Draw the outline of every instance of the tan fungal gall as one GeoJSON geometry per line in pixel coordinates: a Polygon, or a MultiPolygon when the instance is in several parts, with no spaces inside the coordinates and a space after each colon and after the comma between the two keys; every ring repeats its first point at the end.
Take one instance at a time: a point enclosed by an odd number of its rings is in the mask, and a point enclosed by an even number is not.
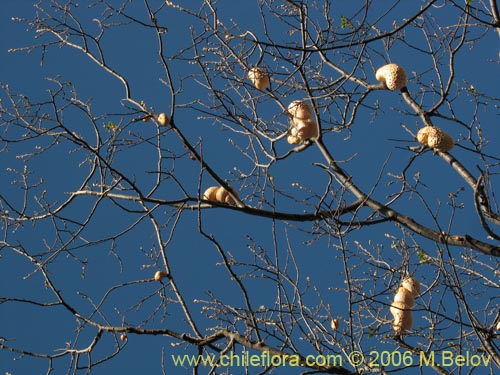
{"type": "MultiPolygon", "coordinates": [[[[203,199],[213,202],[224,203],[230,205],[235,205],[236,203],[227,190],[223,187],[214,186],[209,188],[204,191],[203,199]]],[[[238,193],[232,188],[231,189],[232,194],[239,198],[238,193]]]]}
{"type": "Polygon", "coordinates": [[[293,118],[300,119],[304,120],[309,119],[312,117],[312,110],[311,106],[304,101],[299,100],[295,100],[290,103],[288,107],[288,112],[293,118]]]}
{"type": "Polygon", "coordinates": [[[339,320],[335,318],[336,319],[332,319],[331,324],[330,323],[332,330],[336,330],[338,329],[340,324],[339,320]]]}
{"type": "Polygon", "coordinates": [[[298,144],[306,140],[318,137],[318,127],[316,123],[312,118],[312,109],[310,105],[304,101],[300,100],[295,100],[290,103],[287,109],[290,116],[292,116],[291,122],[291,126],[287,140],[289,144],[298,144]]]}
{"type": "Polygon", "coordinates": [[[157,281],[159,281],[167,277],[169,275],[165,272],[159,271],[157,271],[154,276],[154,280],[157,281]]]}
{"type": "Polygon", "coordinates": [[[408,331],[410,331],[413,323],[413,317],[411,309],[415,303],[414,298],[420,294],[420,284],[415,278],[409,277],[404,279],[395,296],[390,308],[390,311],[393,316],[393,330],[398,334],[402,334],[408,331]]]}
{"type": "Polygon", "coordinates": [[[500,322],[498,322],[496,328],[496,330],[500,331],[500,322]]]}
{"type": "Polygon", "coordinates": [[[126,341],[127,339],[127,335],[124,333],[123,332],[120,336],[121,341],[126,341]]]}
{"type": "Polygon", "coordinates": [[[318,129],[317,125],[315,121],[311,119],[304,120],[296,119],[294,117],[294,124],[297,130],[297,135],[301,140],[305,140],[313,138],[316,138],[318,135],[318,129]]]}
{"type": "Polygon", "coordinates": [[[157,118],[158,123],[163,126],[165,126],[169,124],[170,122],[170,118],[164,113],[160,113],[157,118]]]}
{"type": "Polygon", "coordinates": [[[406,86],[407,78],[406,73],[403,68],[396,64],[388,64],[383,66],[377,70],[375,75],[377,80],[384,84],[388,90],[398,90],[406,86]]]}
{"type": "Polygon", "coordinates": [[[451,136],[444,132],[439,128],[435,126],[425,126],[418,131],[417,136],[417,141],[437,151],[446,152],[450,151],[454,146],[454,140],[451,136]]]}
{"type": "Polygon", "coordinates": [[[262,90],[266,89],[269,86],[270,82],[269,74],[262,68],[256,66],[251,69],[248,73],[248,77],[249,79],[257,89],[262,90]]]}
{"type": "Polygon", "coordinates": [[[413,323],[413,318],[411,310],[406,310],[409,308],[401,302],[393,302],[390,308],[390,311],[394,318],[393,321],[393,329],[397,334],[401,334],[410,331],[412,327],[413,323]]]}

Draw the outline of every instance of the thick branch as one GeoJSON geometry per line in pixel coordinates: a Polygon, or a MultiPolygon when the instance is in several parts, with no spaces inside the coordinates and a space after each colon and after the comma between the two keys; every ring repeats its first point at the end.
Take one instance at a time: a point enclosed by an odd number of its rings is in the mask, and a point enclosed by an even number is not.
{"type": "Polygon", "coordinates": [[[496,246],[474,239],[466,234],[462,236],[450,235],[444,235],[425,226],[417,222],[411,218],[396,211],[369,197],[354,184],[351,177],[347,175],[345,171],[341,169],[333,159],[329,152],[320,139],[316,143],[318,147],[341,183],[353,193],[355,197],[363,201],[366,206],[374,210],[384,216],[403,225],[409,229],[427,238],[439,243],[445,243],[452,246],[457,246],[470,247],[489,255],[500,256],[500,247],[496,246]]]}
{"type": "MultiPolygon", "coordinates": [[[[196,198],[187,198],[179,200],[168,201],[153,198],[137,197],[133,197],[119,194],[105,193],[106,196],[113,199],[122,199],[134,201],[150,202],[160,204],[176,206],[194,210],[202,208],[208,208],[216,206],[234,210],[247,214],[279,220],[303,222],[334,219],[340,215],[353,211],[365,205],[383,216],[388,220],[394,221],[431,240],[452,246],[459,246],[472,248],[489,255],[500,256],[500,247],[496,246],[477,240],[466,234],[462,235],[447,235],[431,229],[369,197],[353,184],[350,177],[332,160],[333,169],[342,182],[358,199],[355,203],[336,210],[325,210],[312,213],[308,213],[302,214],[263,210],[247,206],[239,207],[234,207],[222,204],[212,203],[187,205],[188,201],[198,202],[196,198]]],[[[91,195],[100,196],[104,193],[93,191],[79,191],[72,194],[79,195],[91,195]]]]}

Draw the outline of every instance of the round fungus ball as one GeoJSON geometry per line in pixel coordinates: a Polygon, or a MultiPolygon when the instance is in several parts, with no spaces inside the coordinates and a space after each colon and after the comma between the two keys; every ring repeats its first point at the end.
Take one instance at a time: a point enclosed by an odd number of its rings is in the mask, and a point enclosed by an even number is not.
{"type": "Polygon", "coordinates": [[[158,123],[163,126],[165,126],[169,124],[170,123],[170,119],[169,116],[164,113],[160,113],[157,118],[158,123]]]}
{"type": "MultiPolygon", "coordinates": [[[[236,203],[234,199],[224,187],[217,186],[213,186],[206,189],[203,195],[203,199],[213,202],[224,203],[230,205],[235,205],[236,203]]],[[[235,196],[239,198],[238,193],[230,186],[231,193],[235,196]]]]}
{"type": "Polygon", "coordinates": [[[270,82],[270,78],[268,73],[262,68],[257,66],[254,66],[248,73],[248,77],[249,79],[257,89],[262,90],[263,90],[269,87],[270,82]]]}
{"type": "Polygon", "coordinates": [[[169,276],[168,275],[166,272],[158,271],[154,274],[154,279],[155,281],[159,281],[169,276]]]}
{"type": "Polygon", "coordinates": [[[400,66],[396,64],[391,63],[383,66],[377,70],[375,75],[377,80],[384,84],[388,90],[398,90],[406,86],[407,78],[405,70],[400,66]]]}

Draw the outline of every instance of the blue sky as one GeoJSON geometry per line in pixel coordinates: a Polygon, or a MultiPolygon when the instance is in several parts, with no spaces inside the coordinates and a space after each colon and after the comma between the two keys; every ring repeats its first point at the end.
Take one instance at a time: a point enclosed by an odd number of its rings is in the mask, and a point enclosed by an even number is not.
{"type": "MultiPolygon", "coordinates": [[[[340,247],[345,246],[350,269],[358,281],[366,279],[366,293],[379,303],[390,304],[398,279],[378,279],[377,260],[397,269],[403,263],[393,239],[403,237],[400,229],[391,224],[369,227],[348,236],[342,244],[335,239],[311,234],[313,223],[282,223],[226,209],[187,211],[177,218],[174,209],[162,205],[155,210],[164,240],[171,238],[166,247],[172,272],[202,332],[215,325],[210,309],[200,312],[211,294],[234,306],[244,308],[242,294],[221,262],[222,258],[211,242],[198,233],[198,219],[207,233],[213,233],[226,254],[249,266],[236,267],[251,295],[252,306],[272,308],[276,302],[276,285],[250,266],[256,260],[251,248],[262,247],[269,257],[285,268],[303,290],[305,303],[314,307],[322,297],[328,306],[318,310],[326,323],[332,317],[339,317],[345,326],[349,310],[345,297],[345,272],[340,247]],[[374,259],[366,259],[361,249],[368,249],[374,259]]],[[[91,220],[75,241],[49,267],[50,276],[68,301],[88,315],[110,289],[97,320],[118,326],[143,324],[146,328],[165,328],[192,334],[179,306],[163,302],[160,284],[148,281],[159,267],[157,237],[149,219],[136,212],[125,214],[123,208],[139,210],[137,203],[97,199],[82,195],[62,212],[63,217],[78,221],[91,220]]],[[[130,118],[123,106],[124,89],[119,81],[100,70],[83,53],[67,48],[51,47],[41,67],[41,51],[10,53],[6,51],[38,42],[25,23],[12,21],[12,17],[32,17],[34,13],[31,1],[5,1],[0,20],[0,82],[31,97],[32,103],[48,100],[48,90],[56,90],[58,85],[46,79],[58,76],[61,82],[71,82],[63,89],[74,87],[81,101],[90,103],[97,128],[104,138],[110,136],[103,127],[111,121],[120,125],[130,118]]],[[[408,163],[411,154],[404,147],[417,145],[401,124],[415,133],[421,125],[395,92],[377,91],[361,107],[352,129],[325,134],[325,142],[341,165],[353,174],[356,183],[367,192],[381,178],[372,196],[382,201],[400,189],[394,178],[408,163]],[[372,109],[378,105],[380,110],[375,117],[372,109]]],[[[211,102],[196,66],[185,59],[173,59],[177,52],[191,44],[190,27],[201,33],[201,25],[180,12],[166,7],[157,18],[167,29],[164,46],[175,88],[179,90],[174,116],[176,124],[193,145],[202,140],[204,157],[223,179],[234,180],[254,166],[231,142],[249,151],[248,138],[233,132],[194,109],[211,102]]],[[[1,193],[20,205],[22,201],[16,174],[6,168],[21,170],[27,164],[33,182],[43,178],[43,183],[32,191],[38,197],[46,190],[45,199],[56,205],[66,200],[70,192],[76,191],[89,170],[87,153],[63,141],[41,155],[27,160],[17,157],[47,145],[48,138],[8,145],[0,160],[1,193]]],[[[192,159],[175,157],[187,151],[168,127],[158,139],[154,122],[127,124],[112,164],[147,191],[155,184],[158,159],[155,142],[160,139],[163,152],[162,170],[172,171],[192,197],[215,183],[192,159]],[[150,139],[137,145],[127,145],[126,140],[150,139]]],[[[158,58],[155,34],[130,24],[110,31],[102,41],[108,64],[129,79],[133,97],[160,112],[171,113],[171,92],[161,81],[167,78],[158,58]]],[[[29,304],[0,303],[0,337],[16,339],[9,343],[34,352],[56,353],[69,342],[77,348],[86,347],[95,335],[95,329],[80,325],[62,307],[42,308],[29,304]]],[[[420,190],[433,211],[442,204],[439,224],[445,228],[453,218],[452,232],[472,234],[487,240],[475,218],[470,189],[441,159],[427,151],[405,171],[410,181],[418,171],[428,188],[420,190]],[[449,193],[465,186],[457,199],[466,205],[454,218],[449,207],[449,193]]],[[[313,147],[277,163],[269,169],[277,188],[298,200],[276,196],[278,211],[309,212],[318,199],[307,190],[323,194],[329,177],[317,163],[325,163],[318,149],[313,147]]],[[[167,337],[130,335],[124,350],[114,359],[94,367],[92,374],[126,373],[161,373],[162,352],[169,374],[191,373],[189,369],[173,368],[169,355],[179,353],[196,353],[194,348],[167,337]]],[[[497,72],[498,36],[491,32],[457,54],[456,86],[472,84],[478,91],[495,93],[491,72],[497,72]]],[[[48,302],[54,298],[28,259],[5,248],[0,252],[0,297],[13,297],[48,302]]],[[[409,91],[417,94],[416,75],[430,86],[436,81],[431,57],[424,58],[408,44],[422,45],[422,36],[416,33],[407,36],[408,43],[396,43],[388,55],[375,43],[370,64],[375,68],[391,60],[405,66],[410,77],[409,91]]],[[[7,237],[33,255],[70,238],[69,232],[77,228],[70,221],[24,223],[7,237]],[[54,236],[54,226],[61,230],[61,239],[54,236]]],[[[219,15],[227,27],[233,22],[242,30],[252,30],[258,37],[266,37],[254,2],[218,2],[219,15]]],[[[44,359],[20,358],[0,350],[0,374],[45,373],[49,367],[44,359]]],[[[492,140],[487,152],[495,154],[499,138],[497,106],[481,107],[478,112],[485,138],[492,140]]],[[[70,108],[64,112],[64,123],[69,129],[94,141],[95,131],[84,112],[70,108]]],[[[424,206],[416,198],[399,200],[397,209],[434,228],[424,206]]],[[[426,325],[424,310],[440,296],[453,307],[453,296],[444,288],[422,297],[415,325],[426,325]]],[[[437,268],[420,264],[414,250],[409,264],[426,289],[437,276],[437,268]]],[[[458,93],[453,111],[467,123],[473,120],[472,94],[458,93]]],[[[184,197],[175,180],[165,180],[152,196],[162,199],[180,199],[184,197]]],[[[263,121],[286,124],[286,116],[280,115],[271,101],[262,100],[258,105],[263,121]]],[[[397,5],[379,24],[381,28],[402,20],[419,7],[406,5],[397,5]]],[[[461,146],[452,151],[474,174],[481,159],[461,146]]],[[[117,340],[107,333],[93,355],[92,360],[112,354],[117,340]]],[[[252,185],[261,186],[263,181],[253,177],[239,190],[247,205],[259,205],[257,197],[252,197],[252,185]]],[[[98,32],[92,15],[83,5],[76,11],[90,32],[98,32]]],[[[291,36],[274,20],[266,31],[281,43],[291,36]]],[[[448,120],[433,120],[459,140],[464,130],[448,120]]],[[[342,14],[349,19],[358,11],[348,1],[339,3],[336,23],[342,14]]],[[[434,16],[453,25],[457,13],[436,7],[434,16]]],[[[434,256],[440,252],[434,243],[415,235],[419,245],[434,256]]],[[[54,374],[63,374],[72,366],[67,357],[54,362],[54,374]]],[[[365,347],[395,349],[389,339],[380,342],[367,337],[365,347]]],[[[129,11],[136,17],[147,21],[142,2],[134,2],[129,11]]],[[[284,104],[304,96],[302,92],[282,92],[284,104]]],[[[321,114],[332,127],[342,120],[326,110],[321,114]]],[[[283,63],[266,54],[263,63],[274,70],[283,63]]],[[[496,306],[490,305],[482,318],[491,324],[496,306]]],[[[494,296],[489,288],[473,305],[480,304],[494,296]]],[[[12,127],[1,136],[18,137],[23,131],[12,127]]],[[[430,106],[438,99],[427,94],[421,105],[430,106]]],[[[32,199],[26,209],[32,214],[40,209],[32,199]]],[[[282,154],[291,147],[283,141],[276,146],[282,154]]],[[[373,21],[385,12],[382,8],[369,14],[373,21]]],[[[459,263],[466,250],[453,248],[459,263]]],[[[225,88],[226,82],[218,77],[213,83],[225,88]]],[[[339,99],[332,97],[319,102],[324,105],[339,99]]],[[[314,349],[302,343],[305,353],[314,349]]],[[[380,326],[389,335],[389,324],[380,326]]],[[[375,84],[374,76],[362,77],[375,84]]],[[[273,199],[269,189],[264,198],[273,199]]],[[[291,293],[294,287],[288,285],[284,288],[291,293]]],[[[257,54],[248,59],[255,64],[257,54]]],[[[409,234],[405,239],[411,244],[413,240],[409,234]]],[[[409,338],[415,345],[418,338],[409,338]]]]}

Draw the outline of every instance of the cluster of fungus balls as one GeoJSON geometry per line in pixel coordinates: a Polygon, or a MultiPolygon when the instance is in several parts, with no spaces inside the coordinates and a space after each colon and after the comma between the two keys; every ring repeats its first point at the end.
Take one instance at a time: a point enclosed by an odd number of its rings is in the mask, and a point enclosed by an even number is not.
{"type": "MultiPolygon", "coordinates": [[[[288,113],[291,117],[291,125],[288,131],[288,136],[287,140],[289,144],[299,144],[306,140],[314,138],[318,136],[318,128],[316,123],[312,118],[312,107],[303,100],[294,100],[288,107],[288,113]]],[[[249,80],[253,83],[254,87],[260,90],[264,90],[268,88],[270,83],[270,77],[266,70],[260,67],[256,66],[249,70],[248,75],[249,80]]]]}
{"type": "MultiPolygon", "coordinates": [[[[288,113],[291,117],[291,125],[288,131],[288,135],[287,140],[289,144],[299,144],[307,140],[318,137],[318,127],[312,116],[312,108],[305,100],[294,100],[288,107],[288,113]]],[[[447,152],[453,148],[454,144],[453,138],[436,126],[425,126],[418,131],[417,138],[418,142],[428,147],[440,152],[447,152]]],[[[407,74],[401,66],[391,63],[383,66],[378,69],[375,74],[375,78],[382,84],[385,89],[393,91],[402,89],[406,87],[407,79],[407,74]]],[[[248,71],[248,78],[258,90],[264,90],[268,88],[270,84],[270,80],[269,73],[264,69],[256,65],[248,71]]]]}
{"type": "MultiPolygon", "coordinates": [[[[411,330],[413,323],[412,309],[415,303],[415,299],[420,293],[420,284],[416,279],[409,277],[404,280],[398,290],[390,307],[390,311],[393,316],[393,330],[398,334],[402,334],[411,330]]],[[[318,134],[318,126],[312,117],[313,113],[311,106],[305,100],[293,100],[287,108],[288,113],[291,118],[287,141],[291,144],[299,144],[307,140],[316,138],[318,134]]],[[[436,126],[426,126],[418,130],[417,137],[418,142],[437,151],[448,152],[454,145],[454,139],[436,126]]],[[[375,77],[388,91],[400,90],[406,87],[407,77],[405,70],[399,65],[391,63],[383,66],[376,71],[375,77]]],[[[232,205],[236,204],[232,196],[224,187],[213,186],[204,191],[203,198],[208,201],[232,205]]],[[[249,70],[248,78],[258,90],[266,90],[270,84],[270,77],[266,70],[257,66],[249,70]]],[[[338,319],[333,319],[331,323],[332,329],[336,330],[339,325],[338,319]]],[[[163,273],[157,273],[154,280],[159,280],[167,275],[163,273]]],[[[167,124],[166,118],[161,118],[162,113],[158,119],[161,125],[167,124]]],[[[231,188],[231,193],[238,198],[237,192],[231,188]]]]}
{"type": "MultiPolygon", "coordinates": [[[[420,129],[417,134],[417,141],[426,146],[440,152],[448,152],[453,148],[454,144],[453,138],[436,126],[429,125],[420,129]]],[[[387,90],[400,90],[406,86],[407,78],[406,73],[402,67],[396,64],[387,64],[378,69],[375,75],[377,80],[381,82],[387,90]]]]}
{"type": "MultiPolygon", "coordinates": [[[[398,335],[410,331],[413,323],[412,307],[416,304],[414,299],[420,294],[420,284],[416,279],[409,277],[403,281],[396,294],[389,310],[393,316],[393,329],[398,335]]],[[[311,106],[305,100],[296,100],[291,102],[287,109],[291,122],[287,140],[289,144],[299,144],[306,140],[318,137],[318,126],[312,117],[313,113],[311,106]]],[[[437,151],[448,152],[454,145],[454,139],[436,126],[425,126],[417,132],[417,141],[437,151]]],[[[387,64],[376,70],[375,78],[388,90],[400,90],[406,87],[407,75],[403,68],[396,64],[387,64]]],[[[235,201],[231,195],[223,186],[211,186],[204,192],[203,199],[212,202],[235,205],[235,201]]],[[[256,66],[249,70],[248,78],[258,90],[266,90],[270,84],[270,76],[263,68],[256,66]]],[[[170,121],[166,115],[162,113],[156,118],[161,125],[167,125],[170,121]]],[[[166,273],[158,271],[155,275],[154,280],[160,280],[168,276],[166,273]]],[[[338,329],[339,320],[335,319],[331,323],[332,329],[338,329]]],[[[238,198],[237,192],[231,188],[231,193],[238,198]]]]}

